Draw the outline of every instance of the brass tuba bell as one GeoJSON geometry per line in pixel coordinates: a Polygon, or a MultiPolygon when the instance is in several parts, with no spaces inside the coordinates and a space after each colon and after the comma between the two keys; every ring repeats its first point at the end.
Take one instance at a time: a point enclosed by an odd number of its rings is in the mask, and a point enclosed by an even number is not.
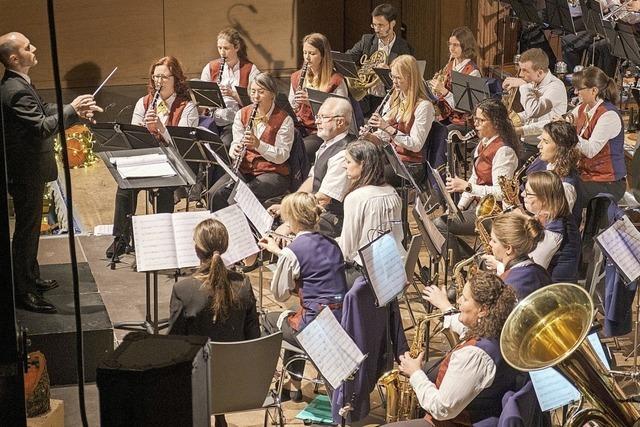
{"type": "Polygon", "coordinates": [[[506,362],[516,369],[527,372],[553,367],[574,384],[590,407],[576,411],[564,425],[573,427],[582,426],[590,420],[598,421],[603,426],[634,426],[640,418],[640,412],[631,404],[623,401],[625,397],[621,389],[611,376],[586,338],[592,325],[594,314],[594,307],[590,295],[580,286],[567,283],[560,283],[547,286],[531,294],[517,305],[506,320],[500,339],[501,352],[506,362]]]}

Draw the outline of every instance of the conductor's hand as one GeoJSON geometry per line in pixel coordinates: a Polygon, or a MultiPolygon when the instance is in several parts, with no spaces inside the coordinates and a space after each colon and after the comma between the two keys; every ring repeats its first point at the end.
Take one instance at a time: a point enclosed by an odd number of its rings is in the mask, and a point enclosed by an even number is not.
{"type": "Polygon", "coordinates": [[[447,177],[446,184],[446,190],[451,193],[458,193],[462,192],[466,189],[469,184],[468,182],[456,176],[457,177],[447,177]]]}
{"type": "Polygon", "coordinates": [[[268,251],[276,255],[278,255],[281,253],[281,249],[275,239],[271,237],[263,237],[258,243],[259,247],[268,251]]]}
{"type": "Polygon", "coordinates": [[[427,301],[437,308],[442,312],[444,312],[452,308],[451,303],[448,298],[447,293],[444,289],[434,285],[425,287],[423,291],[423,299],[427,301]]]}
{"type": "Polygon", "coordinates": [[[90,121],[94,122],[93,117],[95,112],[103,112],[103,109],[97,105],[92,95],[87,94],[76,97],[71,103],[71,107],[72,106],[79,117],[86,119],[90,121]]]}
{"type": "Polygon", "coordinates": [[[243,137],[242,142],[246,145],[247,149],[252,149],[256,151],[260,144],[259,140],[250,130],[246,132],[245,133],[243,137]]]}
{"type": "Polygon", "coordinates": [[[267,208],[268,213],[272,215],[273,217],[277,217],[281,214],[280,213],[281,204],[273,204],[267,208]]]}
{"type": "Polygon", "coordinates": [[[523,85],[527,83],[524,79],[515,77],[507,77],[503,82],[503,87],[505,90],[509,90],[513,88],[522,86],[523,85]]]}
{"type": "Polygon", "coordinates": [[[415,372],[421,369],[424,356],[424,352],[421,352],[416,359],[411,357],[410,352],[406,351],[404,355],[400,355],[399,359],[400,363],[399,368],[402,373],[409,377],[415,372]]]}

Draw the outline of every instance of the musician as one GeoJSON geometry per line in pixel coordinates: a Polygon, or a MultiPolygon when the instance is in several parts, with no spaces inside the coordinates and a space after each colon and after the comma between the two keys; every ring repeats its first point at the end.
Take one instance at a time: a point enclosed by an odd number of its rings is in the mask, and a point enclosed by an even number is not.
{"type": "MultiPolygon", "coordinates": [[[[31,84],[30,71],[38,62],[35,54],[36,48],[25,35],[17,32],[11,32],[0,36],[0,62],[5,66],[5,73],[0,84],[1,118],[0,128],[4,130],[4,140],[7,170],[8,190],[13,199],[15,214],[15,226],[12,244],[12,253],[15,301],[18,307],[31,311],[46,313],[56,313],[56,307],[37,293],[58,287],[56,280],[41,279],[37,258],[42,211],[42,200],[46,182],[55,180],[58,174],[53,149],[53,138],[59,130],[59,119],[56,104],[45,103],[31,84]]],[[[102,112],[91,95],[81,95],[62,108],[64,125],[69,127],[82,118],[91,120],[95,112],[102,112]]]]}
{"type": "Polygon", "coordinates": [[[235,87],[248,88],[250,83],[259,72],[258,68],[248,60],[246,44],[239,32],[233,28],[225,28],[217,34],[217,49],[221,59],[213,60],[204,66],[200,79],[204,81],[218,82],[225,104],[226,108],[215,108],[212,113],[215,123],[219,130],[218,134],[228,149],[233,139],[232,126],[235,115],[241,105],[241,101],[235,87]]]}
{"type": "Polygon", "coordinates": [[[492,224],[490,245],[493,255],[482,255],[488,268],[497,270],[505,284],[512,286],[515,290],[520,301],[531,293],[540,288],[551,283],[551,279],[545,267],[538,264],[531,259],[530,254],[544,238],[544,229],[538,219],[526,216],[518,212],[502,213],[494,219],[492,224]],[[501,263],[496,265],[495,261],[501,263]]]}
{"type": "Polygon", "coordinates": [[[581,248],[581,236],[564,194],[562,181],[558,175],[552,171],[538,171],[528,175],[523,194],[526,209],[536,217],[544,227],[544,238],[530,254],[531,259],[538,264],[547,268],[553,283],[562,282],[577,283],[578,267],[581,248]]]}
{"type": "Polygon", "coordinates": [[[384,155],[379,147],[367,140],[357,140],[347,146],[345,154],[345,164],[346,174],[350,184],[344,202],[344,221],[341,235],[337,239],[345,259],[349,265],[347,273],[347,282],[350,286],[360,274],[355,264],[362,265],[358,255],[358,250],[371,241],[376,232],[391,230],[400,254],[406,253],[402,245],[403,234],[401,220],[402,201],[393,187],[386,183],[384,176],[384,155]]]}
{"type": "Polygon", "coordinates": [[[622,119],[616,106],[619,96],[615,81],[597,67],[586,67],[581,73],[579,80],[580,87],[576,87],[580,103],[567,119],[575,123],[578,134],[578,142],[577,147],[581,154],[579,165],[580,176],[582,180],[582,200],[584,204],[599,193],[610,193],[616,201],[621,199],[626,189],[626,169],[624,151],[624,129],[622,119]]]}
{"type": "MultiPolygon", "coordinates": [[[[333,239],[316,231],[320,215],[320,211],[312,194],[301,192],[296,192],[285,197],[282,202],[281,213],[282,217],[290,226],[296,238],[282,250],[272,237],[263,238],[259,243],[260,247],[278,256],[278,260],[271,284],[271,290],[276,301],[285,302],[293,291],[299,295],[299,306],[296,311],[271,312],[266,315],[266,329],[271,333],[282,330],[284,339],[294,345],[298,345],[295,335],[302,330],[327,306],[339,322],[342,314],[342,302],[347,291],[344,260],[340,247],[333,239]]],[[[297,391],[288,394],[295,401],[301,401],[302,393],[299,387],[304,368],[304,361],[295,361],[290,366],[290,370],[299,376],[298,380],[292,381],[292,385],[297,391]]],[[[285,352],[284,363],[288,361],[295,353],[285,352]]]]}
{"type": "MultiPolygon", "coordinates": [[[[277,83],[273,77],[267,73],[259,73],[250,85],[250,93],[253,104],[240,109],[235,117],[233,127],[233,142],[230,148],[230,157],[235,162],[237,157],[242,155],[239,171],[249,188],[261,202],[282,195],[289,189],[290,181],[288,160],[294,137],[294,128],[293,121],[285,111],[276,106],[277,83]],[[257,109],[253,123],[248,122],[257,102],[257,109]]],[[[221,178],[210,190],[209,209],[214,212],[229,205],[227,201],[232,189],[229,185],[230,179],[221,178]]]]}
{"type": "MultiPolygon", "coordinates": [[[[165,126],[175,126],[198,127],[198,112],[196,106],[190,99],[185,75],[179,61],[174,56],[167,56],[157,60],[150,66],[147,94],[139,99],[135,105],[131,123],[135,125],[144,126],[157,138],[159,144],[170,144],[171,138],[165,126]],[[156,102],[154,109],[154,98],[156,102]]],[[[110,258],[114,255],[119,256],[127,250],[132,234],[130,217],[136,212],[138,190],[126,190],[118,188],[116,193],[114,215],[113,235],[117,239],[106,249],[106,257],[110,258]]],[[[158,189],[157,202],[157,213],[171,213],[174,209],[174,187],[167,187],[158,189]]]]}
{"type": "Polygon", "coordinates": [[[450,55],[449,61],[441,71],[435,75],[431,82],[434,93],[438,98],[438,106],[441,113],[441,119],[445,121],[448,125],[448,130],[459,130],[464,133],[470,131],[469,114],[454,111],[455,104],[452,89],[452,71],[476,77],[481,77],[481,73],[475,61],[477,54],[477,44],[472,31],[468,27],[464,26],[453,29],[448,41],[448,47],[450,55]]]}
{"type": "Polygon", "coordinates": [[[309,88],[341,96],[348,97],[348,92],[346,84],[342,75],[333,71],[333,62],[330,43],[325,35],[318,33],[313,33],[305,36],[303,40],[303,56],[306,68],[303,82],[303,70],[298,70],[291,75],[291,84],[289,94],[289,102],[293,106],[297,116],[305,130],[306,134],[304,138],[305,149],[310,163],[313,163],[316,152],[322,143],[322,139],[317,134],[317,129],[306,88],[309,88]]]}
{"type": "MultiPolygon", "coordinates": [[[[200,266],[192,276],[179,281],[173,287],[170,303],[170,317],[168,334],[173,335],[190,335],[207,336],[214,342],[233,342],[254,339],[260,337],[260,330],[255,298],[249,278],[227,269],[220,255],[228,249],[229,237],[225,226],[216,219],[206,219],[196,226],[193,237],[197,256],[200,260],[200,266]]],[[[224,414],[215,417],[217,427],[227,426],[224,414]]]]}
{"type": "Polygon", "coordinates": [[[526,50],[521,56],[519,62],[519,77],[507,77],[503,83],[503,88],[508,91],[518,87],[521,103],[525,111],[517,113],[522,124],[516,127],[516,133],[524,138],[524,148],[523,157],[527,158],[538,151],[535,147],[538,142],[538,137],[542,131],[543,126],[555,117],[560,116],[567,111],[567,93],[563,82],[553,75],[549,69],[549,58],[543,50],[538,48],[526,50]]]}
{"type": "MultiPolygon", "coordinates": [[[[415,57],[408,55],[399,55],[390,65],[393,84],[393,91],[381,114],[375,112],[368,121],[368,127],[363,127],[361,137],[379,144],[384,143],[391,143],[394,147],[400,158],[406,165],[416,182],[422,182],[425,173],[423,148],[435,117],[435,110],[432,102],[427,99],[426,92],[415,57]],[[373,134],[369,131],[372,127],[379,129],[373,134]]],[[[401,185],[401,180],[388,163],[385,167],[385,178],[386,182],[397,187],[401,185]]]]}
{"type": "MultiPolygon", "coordinates": [[[[362,59],[363,55],[369,57],[376,51],[381,50],[385,52],[387,56],[386,65],[399,55],[405,54],[414,55],[414,50],[407,41],[396,35],[395,28],[397,23],[398,13],[396,9],[390,4],[384,3],[375,7],[371,14],[372,18],[371,28],[374,30],[374,34],[364,34],[360,40],[350,49],[344,52],[351,55],[356,61],[362,59]]],[[[360,102],[363,114],[367,116],[371,115],[381,102],[385,92],[383,82],[378,82],[360,102]]]]}
{"type": "Polygon", "coordinates": [[[578,142],[577,133],[574,126],[564,121],[552,121],[544,126],[538,145],[540,155],[528,168],[526,172],[527,176],[535,171],[552,170],[561,178],[566,199],[577,225],[582,221],[582,203],[579,199],[581,183],[577,167],[580,154],[576,147],[578,142]]]}
{"type": "MultiPolygon", "coordinates": [[[[310,170],[309,176],[298,189],[299,192],[304,192],[313,194],[318,204],[324,211],[320,216],[319,230],[332,237],[336,237],[341,233],[343,218],[343,202],[348,186],[346,171],[344,165],[345,149],[354,137],[348,133],[353,111],[349,101],[339,98],[328,98],[321,106],[315,119],[318,129],[317,134],[323,141],[315,156],[314,166],[310,170]]],[[[281,204],[275,204],[267,208],[274,217],[280,215],[281,204]]],[[[286,222],[275,231],[280,234],[286,235],[290,234],[290,229],[286,222]]]]}
{"type": "MultiPolygon", "coordinates": [[[[474,122],[477,133],[481,140],[474,152],[474,160],[472,172],[468,181],[456,176],[447,178],[446,185],[447,191],[451,193],[463,193],[457,205],[462,211],[464,221],[454,218],[450,222],[448,231],[446,222],[439,217],[435,223],[439,230],[444,233],[450,232],[454,235],[475,235],[475,210],[470,208],[473,202],[487,195],[493,195],[497,201],[502,200],[503,194],[498,182],[498,177],[503,176],[511,179],[518,165],[518,140],[513,127],[507,115],[507,111],[502,102],[492,99],[486,99],[478,104],[474,113],[474,122]]],[[[461,241],[457,238],[449,239],[449,247],[453,250],[454,262],[471,255],[469,250],[467,254],[462,253],[461,241]]]]}
{"type": "MultiPolygon", "coordinates": [[[[504,323],[516,304],[516,295],[514,289],[506,284],[495,275],[480,271],[469,278],[458,300],[460,314],[444,316],[444,326],[461,335],[463,341],[444,357],[441,363],[425,372],[422,367],[424,352],[414,359],[407,351],[400,359],[399,370],[407,376],[420,404],[427,412],[425,419],[407,421],[389,424],[393,426],[412,426],[471,425],[491,417],[499,417],[502,410],[501,400],[504,394],[515,387],[515,372],[503,359],[500,352],[499,339],[504,323]]],[[[445,292],[436,286],[427,286],[424,292],[424,298],[444,313],[453,309],[445,292]]]]}

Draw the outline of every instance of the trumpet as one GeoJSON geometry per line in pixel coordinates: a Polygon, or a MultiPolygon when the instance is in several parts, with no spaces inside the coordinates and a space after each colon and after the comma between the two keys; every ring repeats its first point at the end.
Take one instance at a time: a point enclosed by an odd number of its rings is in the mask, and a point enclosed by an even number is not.
{"type": "Polygon", "coordinates": [[[624,19],[629,15],[633,13],[627,4],[621,4],[610,9],[610,12],[603,16],[603,21],[613,21],[613,22],[624,19]]]}
{"type": "MultiPolygon", "coordinates": [[[[382,101],[376,109],[372,115],[377,114],[381,114],[382,111],[384,107],[388,102],[390,98],[390,97],[394,91],[394,86],[387,91],[387,92],[385,96],[382,101]]],[[[363,128],[358,136],[362,137],[365,134],[374,131],[374,127],[368,123],[363,126],[363,128]]]]}
{"type": "MultiPolygon", "coordinates": [[[[241,164],[243,160],[247,150],[246,144],[242,143],[241,151],[234,160],[233,167],[233,172],[237,175],[241,164]]],[[[245,133],[252,130],[254,120],[257,113],[258,108],[259,104],[258,102],[254,103],[252,112],[245,128],[245,133]]]]}
{"type": "Polygon", "coordinates": [[[226,57],[224,56],[222,56],[220,60],[221,62],[217,80],[218,85],[220,85],[222,81],[223,75],[224,70],[226,62],[226,57]]]}

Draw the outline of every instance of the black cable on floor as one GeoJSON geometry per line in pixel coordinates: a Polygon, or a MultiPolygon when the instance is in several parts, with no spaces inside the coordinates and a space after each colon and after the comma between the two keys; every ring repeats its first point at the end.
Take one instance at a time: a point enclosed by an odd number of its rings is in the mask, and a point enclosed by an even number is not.
{"type": "Polygon", "coordinates": [[[70,173],[64,122],[63,107],[55,25],[54,0],[47,0],[47,6],[53,71],[58,119],[58,134],[61,144],[61,151],[64,167],[63,166],[66,194],[68,229],[68,235],[72,274],[74,309],[76,332],[76,354],[78,389],[79,406],[82,424],[84,427],[88,426],[86,411],[84,383],[84,366],[82,324],[80,308],[80,302],[78,268],[75,243],[75,234],[72,197],[72,189],[70,173]]]}

